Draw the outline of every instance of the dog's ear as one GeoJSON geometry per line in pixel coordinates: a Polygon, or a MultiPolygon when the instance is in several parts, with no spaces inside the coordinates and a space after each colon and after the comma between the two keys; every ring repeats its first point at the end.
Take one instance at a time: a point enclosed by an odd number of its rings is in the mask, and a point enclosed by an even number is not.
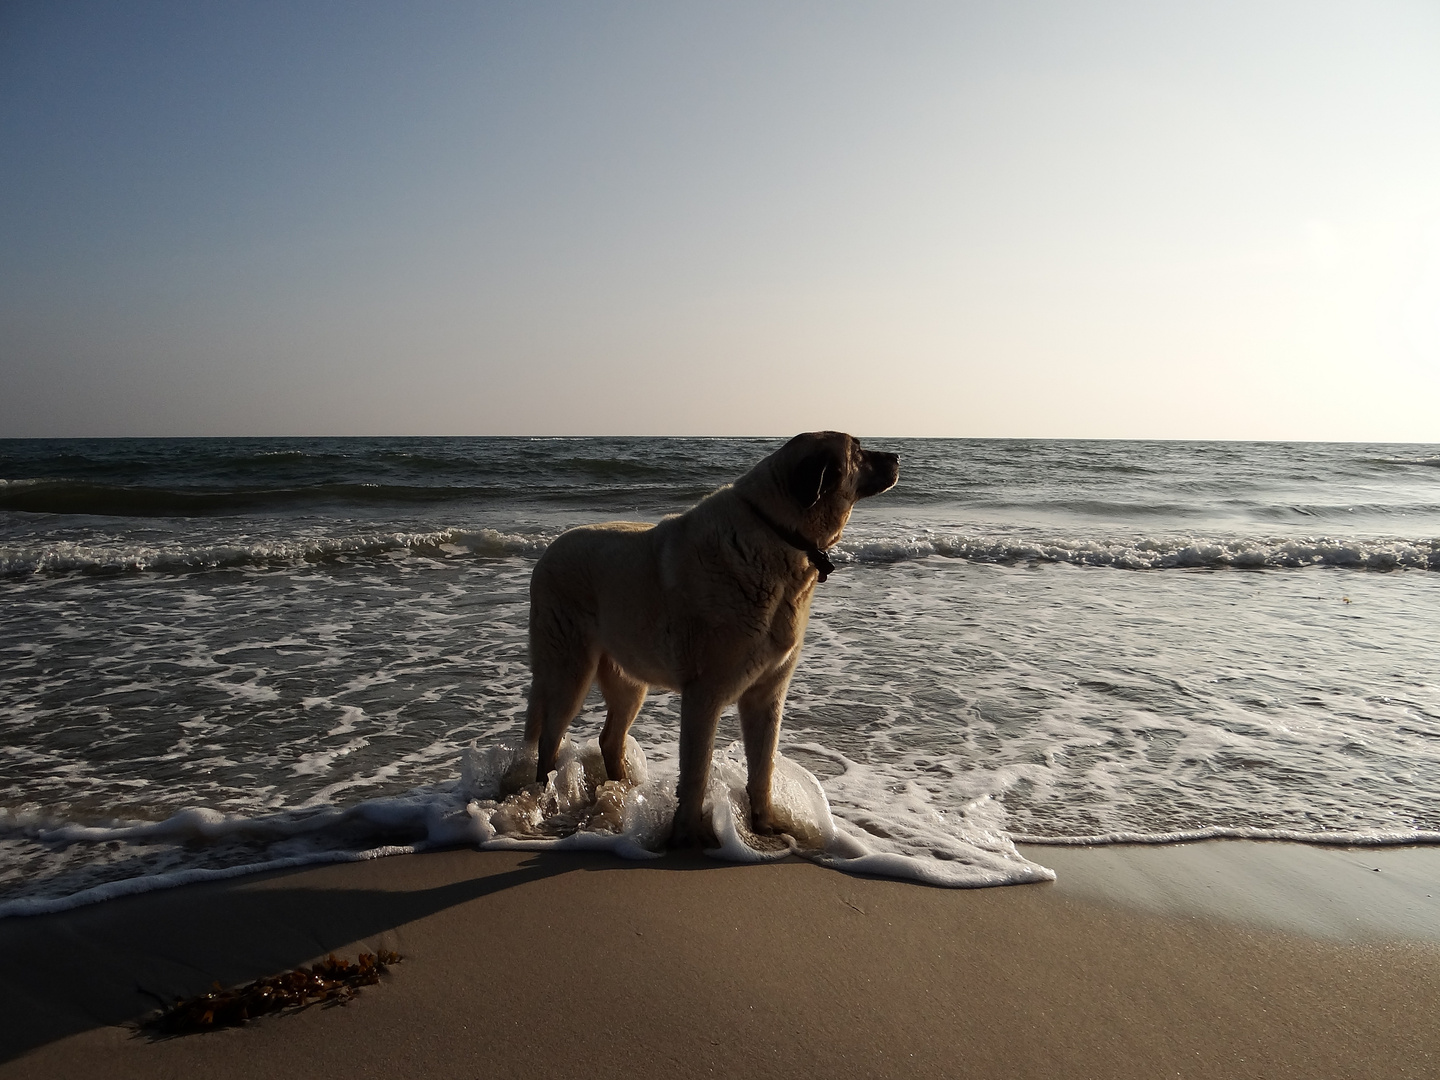
{"type": "Polygon", "coordinates": [[[809,509],[825,495],[834,490],[840,481],[841,466],[835,455],[828,447],[820,447],[805,456],[791,469],[787,477],[787,488],[792,499],[803,509],[809,509]]]}

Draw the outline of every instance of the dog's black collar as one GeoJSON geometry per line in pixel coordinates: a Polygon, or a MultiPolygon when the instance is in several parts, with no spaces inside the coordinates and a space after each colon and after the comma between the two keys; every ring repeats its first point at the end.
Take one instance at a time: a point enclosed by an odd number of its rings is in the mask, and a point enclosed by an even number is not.
{"type": "Polygon", "coordinates": [[[740,499],[760,521],[766,525],[775,535],[790,546],[804,553],[811,564],[818,572],[818,581],[822,583],[826,581],[829,574],[834,572],[835,567],[824,551],[801,535],[778,524],[755,504],[742,495],[740,499]]]}

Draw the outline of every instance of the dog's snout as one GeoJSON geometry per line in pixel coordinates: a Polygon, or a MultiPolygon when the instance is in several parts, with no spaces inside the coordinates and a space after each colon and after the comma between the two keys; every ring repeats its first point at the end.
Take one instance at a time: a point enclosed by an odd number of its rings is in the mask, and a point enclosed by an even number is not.
{"type": "Polygon", "coordinates": [[[898,455],[892,453],[864,451],[864,471],[857,495],[862,498],[872,496],[886,491],[898,481],[899,471],[899,462],[898,455]]]}

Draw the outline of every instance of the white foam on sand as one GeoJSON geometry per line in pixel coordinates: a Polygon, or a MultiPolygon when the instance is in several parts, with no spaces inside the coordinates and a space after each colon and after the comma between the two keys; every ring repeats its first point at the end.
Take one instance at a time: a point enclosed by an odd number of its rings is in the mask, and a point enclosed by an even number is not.
{"type": "MultiPolygon", "coordinates": [[[[819,779],[799,764],[778,753],[771,792],[777,835],[759,836],[750,829],[744,752],[737,742],[714,753],[706,804],[719,845],[706,853],[729,862],[761,862],[796,855],[845,872],[891,877],[949,887],[978,887],[1053,880],[1053,872],[1023,858],[999,826],[1004,812],[992,802],[988,815],[942,815],[921,799],[893,801],[895,809],[853,821],[836,817],[819,779]]],[[[480,846],[605,849],[630,858],[652,858],[662,850],[676,806],[673,772],[651,771],[643,751],[633,739],[627,739],[626,761],[631,783],[606,780],[597,740],[578,748],[567,741],[546,786],[532,785],[503,798],[507,777],[525,777],[535,766],[522,750],[503,744],[467,751],[462,784],[481,797],[469,804],[494,832],[480,846]]]]}
{"type": "MultiPolygon", "coordinates": [[[[462,754],[460,780],[341,808],[314,808],[259,816],[227,815],[211,809],[189,809],[159,822],[98,826],[30,824],[23,830],[40,843],[125,845],[246,843],[267,856],[224,867],[190,867],[125,877],[61,896],[21,897],[0,904],[0,917],[48,913],[163,888],[326,862],[353,861],[471,843],[480,849],[578,850],[607,851],[626,859],[654,859],[663,854],[676,807],[673,756],[654,769],[635,739],[626,739],[626,781],[607,778],[597,739],[579,746],[567,740],[545,784],[524,782],[534,775],[534,756],[522,747],[501,742],[472,746],[462,754]]],[[[1003,810],[981,799],[972,812],[947,815],[930,807],[923,798],[891,797],[891,809],[836,816],[817,777],[795,762],[778,754],[772,792],[778,835],[756,835],[750,828],[744,756],[738,743],[715,753],[706,801],[719,845],[706,854],[731,863],[771,861],[795,855],[844,872],[895,878],[948,887],[980,887],[1053,880],[1053,872],[1022,857],[1000,827],[1003,810]]]]}

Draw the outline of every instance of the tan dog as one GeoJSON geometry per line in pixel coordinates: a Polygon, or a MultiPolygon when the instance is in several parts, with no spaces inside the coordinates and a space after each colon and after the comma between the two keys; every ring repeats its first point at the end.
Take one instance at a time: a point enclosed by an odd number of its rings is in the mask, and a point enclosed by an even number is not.
{"type": "Polygon", "coordinates": [[[815,584],[834,568],[822,551],[838,542],[856,500],[884,492],[898,481],[898,456],[862,450],[857,440],[841,432],[799,434],[731,485],[721,488],[688,511],[654,525],[620,522],[571,529],[559,537],[541,557],[532,575],[529,638],[532,679],[525,742],[537,755],[537,779],[542,783],[554,768],[561,740],[597,678],[608,710],[600,741],[607,777],[623,780],[625,738],[652,684],[682,694],[678,805],[671,836],[671,846],[714,845],[714,833],[701,813],[721,711],[736,702],[747,759],[751,827],[760,835],[773,832],[770,788],[784,698],[801,650],[815,584]]]}

